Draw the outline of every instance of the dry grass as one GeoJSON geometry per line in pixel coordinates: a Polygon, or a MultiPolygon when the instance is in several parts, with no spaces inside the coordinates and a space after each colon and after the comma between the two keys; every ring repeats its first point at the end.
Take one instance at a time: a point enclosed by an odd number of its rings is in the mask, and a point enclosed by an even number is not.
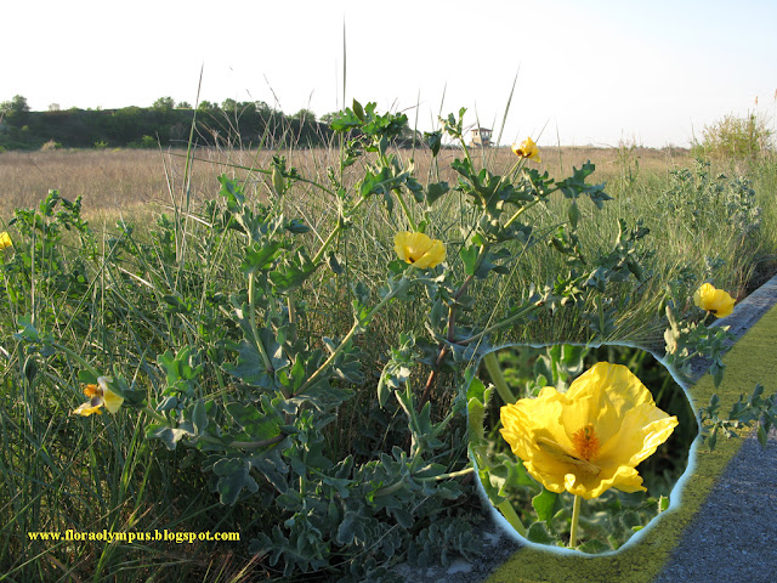
{"type": "MultiPolygon", "coordinates": [[[[72,199],[82,194],[86,216],[119,213],[142,214],[152,207],[168,204],[181,196],[185,163],[185,151],[123,150],[57,150],[36,152],[5,152],[0,155],[0,214],[6,218],[13,208],[28,207],[42,200],[50,189],[57,189],[64,198],[72,199]]],[[[688,163],[688,151],[675,149],[563,147],[542,149],[543,167],[553,176],[563,176],[589,159],[598,166],[594,181],[608,181],[620,178],[624,170],[638,162],[640,172],[659,172],[688,163]]],[[[274,151],[259,151],[198,149],[196,153],[191,191],[194,199],[212,197],[218,188],[216,178],[221,172],[244,177],[247,172],[233,168],[231,164],[267,168],[274,151]]],[[[326,182],[325,173],[327,166],[337,166],[337,150],[322,149],[281,152],[304,176],[326,182]]],[[[508,147],[471,151],[474,158],[485,158],[492,169],[502,173],[516,160],[508,147]]],[[[456,177],[448,164],[462,153],[456,149],[442,150],[439,157],[440,179],[454,182],[456,177]]],[[[415,151],[416,168],[420,178],[427,175],[430,159],[428,151],[415,151]]],[[[263,188],[263,175],[249,176],[260,193],[263,188]]],[[[399,153],[406,160],[413,155],[411,150],[404,150],[399,153]]]]}

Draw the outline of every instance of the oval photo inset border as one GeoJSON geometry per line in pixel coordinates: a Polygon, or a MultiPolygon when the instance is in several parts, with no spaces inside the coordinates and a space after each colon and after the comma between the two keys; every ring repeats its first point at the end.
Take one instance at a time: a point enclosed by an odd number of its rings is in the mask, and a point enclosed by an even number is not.
{"type": "MultiPolygon", "coordinates": [[[[489,403],[478,412],[480,404],[468,398],[468,422],[470,426],[468,453],[476,475],[478,491],[488,505],[493,518],[506,534],[523,545],[557,553],[593,557],[613,555],[637,544],[659,521],[662,516],[680,506],[684,486],[694,469],[700,440],[699,433],[699,418],[687,388],[672,369],[660,358],[650,351],[634,344],[611,342],[599,344],[559,343],[537,344],[510,344],[491,350],[487,354],[523,353],[513,360],[527,359],[527,351],[535,351],[527,360],[546,356],[553,347],[581,349],[586,352],[582,369],[573,371],[575,375],[567,377],[570,383],[596,362],[610,361],[602,354],[616,352],[621,354],[611,362],[631,367],[624,355],[630,356],[633,364],[634,356],[639,362],[639,369],[634,373],[651,392],[658,407],[672,415],[678,415],[681,425],[677,426],[665,445],[671,448],[678,460],[682,460],[685,469],[672,471],[671,487],[667,493],[660,493],[669,497],[668,507],[659,513],[656,505],[656,514],[636,531],[621,542],[617,548],[593,552],[558,546],[559,540],[553,544],[536,542],[519,533],[496,507],[487,490],[494,491],[501,480],[503,489],[511,487],[503,482],[515,479],[516,473],[508,471],[507,477],[502,467],[502,476],[491,479],[492,466],[479,468],[478,459],[484,461],[482,443],[478,444],[480,451],[474,452],[472,433],[477,431],[478,416],[480,417],[481,433],[488,443],[487,431],[491,433],[491,442],[496,428],[493,424],[484,431],[483,426],[494,418],[494,400],[499,400],[500,406],[503,402],[495,389],[489,403]],[[482,483],[481,472],[489,472],[488,488],[482,483]],[[657,379],[661,380],[662,387],[656,387],[657,379]],[[678,448],[682,448],[683,453],[676,455],[678,448]],[[666,393],[668,386],[671,392],[666,393]]],[[[660,447],[656,453],[637,466],[646,486],[650,489],[655,483],[653,472],[661,465],[661,459],[653,456],[662,452],[660,447]]],[[[485,354],[476,365],[477,377],[486,385],[490,379],[483,362],[485,354]]],[[[520,382],[536,372],[516,377],[509,366],[507,372],[508,382],[520,382]]],[[[505,449],[516,463],[522,464],[512,453],[508,444],[491,444],[503,454],[505,449]]],[[[531,505],[532,493],[520,508],[526,508],[531,505]]],[[[597,502],[598,497],[589,501],[583,500],[583,504],[597,502]]],[[[565,492],[560,495],[572,499],[570,493],[565,492]]],[[[545,379],[553,387],[553,379],[545,379]]],[[[609,496],[624,497],[623,493],[609,496]]],[[[528,396],[522,392],[517,398],[528,396]]],[[[608,496],[607,490],[601,498],[608,496]]],[[[537,485],[541,493],[542,487],[537,485]]]]}

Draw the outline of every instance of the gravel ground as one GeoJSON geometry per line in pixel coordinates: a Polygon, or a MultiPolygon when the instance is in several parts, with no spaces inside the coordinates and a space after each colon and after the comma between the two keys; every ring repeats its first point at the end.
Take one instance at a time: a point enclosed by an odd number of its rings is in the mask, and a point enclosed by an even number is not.
{"type": "Polygon", "coordinates": [[[408,583],[480,583],[485,580],[494,569],[503,563],[520,548],[519,543],[504,534],[501,528],[492,521],[483,533],[488,550],[480,561],[470,562],[460,558],[455,560],[447,567],[434,566],[419,570],[406,565],[401,565],[396,569],[408,583]]]}

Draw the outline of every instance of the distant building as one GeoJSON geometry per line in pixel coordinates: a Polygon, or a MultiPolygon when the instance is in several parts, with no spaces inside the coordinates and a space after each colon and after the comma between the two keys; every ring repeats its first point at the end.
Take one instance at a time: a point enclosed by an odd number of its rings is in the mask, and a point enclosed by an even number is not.
{"type": "Polygon", "coordinates": [[[489,147],[491,143],[492,130],[487,128],[477,127],[471,130],[470,146],[489,147]]]}

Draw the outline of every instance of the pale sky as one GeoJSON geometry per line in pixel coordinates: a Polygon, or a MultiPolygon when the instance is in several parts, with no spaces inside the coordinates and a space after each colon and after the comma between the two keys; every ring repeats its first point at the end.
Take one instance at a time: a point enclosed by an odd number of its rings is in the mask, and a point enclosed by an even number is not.
{"type": "Polygon", "coordinates": [[[466,122],[499,129],[514,77],[518,78],[502,141],[507,144],[533,135],[541,144],[616,146],[621,142],[654,147],[688,145],[693,134],[728,114],[743,115],[757,108],[774,129],[777,115],[777,3],[773,0],[706,1],[524,0],[371,1],[359,0],[194,1],[136,0],[129,2],[30,0],[6,3],[2,11],[4,56],[0,61],[0,102],[23,94],[33,110],[45,110],[54,102],[65,108],[149,106],[162,95],[195,104],[201,66],[204,70],[200,99],[220,103],[228,97],[239,101],[261,100],[289,114],[307,107],[319,115],[339,109],[343,103],[343,22],[346,30],[346,103],[376,101],[379,108],[405,110],[413,126],[418,107],[418,129],[432,129],[442,102],[443,115],[467,106],[466,122]]]}

